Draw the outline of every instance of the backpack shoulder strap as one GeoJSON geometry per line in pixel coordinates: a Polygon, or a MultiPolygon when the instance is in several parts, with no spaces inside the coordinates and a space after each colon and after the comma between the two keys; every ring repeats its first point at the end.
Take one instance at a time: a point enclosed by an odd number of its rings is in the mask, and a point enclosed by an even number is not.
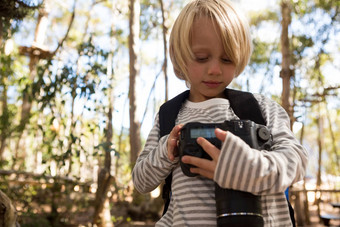
{"type": "Polygon", "coordinates": [[[183,103],[189,96],[190,91],[188,90],[187,90],[170,100],[166,102],[160,107],[159,112],[160,137],[161,137],[170,133],[172,129],[175,125],[175,122],[180,109],[181,109],[183,103]]]}
{"type": "Polygon", "coordinates": [[[237,116],[242,120],[251,120],[258,124],[266,125],[265,119],[264,119],[258,102],[252,93],[230,89],[226,89],[225,94],[230,103],[232,109],[237,116]]]}
{"type": "MultiPolygon", "coordinates": [[[[243,120],[251,120],[258,124],[267,125],[263,117],[261,112],[260,107],[256,99],[252,93],[231,89],[226,89],[225,94],[230,103],[231,107],[236,115],[243,120]]],[[[159,112],[160,135],[161,137],[170,133],[175,124],[177,117],[179,111],[183,103],[189,96],[190,91],[188,90],[168,101],[161,106],[159,112]]]]}

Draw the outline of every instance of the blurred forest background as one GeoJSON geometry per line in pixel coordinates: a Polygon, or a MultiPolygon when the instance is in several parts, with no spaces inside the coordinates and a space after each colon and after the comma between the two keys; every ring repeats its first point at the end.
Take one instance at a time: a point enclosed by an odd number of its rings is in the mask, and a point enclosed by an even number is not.
{"type": "MultiPolygon", "coordinates": [[[[135,192],[131,181],[131,170],[152,126],[153,119],[160,105],[186,88],[184,83],[175,78],[167,53],[169,35],[173,23],[180,10],[189,1],[165,0],[1,0],[0,5],[0,190],[0,201],[10,199],[17,212],[17,221],[22,226],[117,226],[132,225],[138,221],[152,222],[160,217],[163,203],[160,194],[160,188],[147,195],[141,195],[135,192]]],[[[254,47],[254,51],[249,65],[230,87],[263,94],[274,99],[286,109],[292,121],[292,128],[301,142],[308,150],[310,158],[305,180],[294,185],[290,190],[290,199],[295,209],[297,223],[301,226],[312,225],[312,211],[319,217],[338,212],[329,206],[329,202],[340,202],[340,101],[339,97],[340,81],[340,0],[293,0],[257,1],[243,0],[237,1],[250,21],[254,47]]],[[[16,219],[6,215],[0,206],[0,215],[7,221],[16,219]]]]}

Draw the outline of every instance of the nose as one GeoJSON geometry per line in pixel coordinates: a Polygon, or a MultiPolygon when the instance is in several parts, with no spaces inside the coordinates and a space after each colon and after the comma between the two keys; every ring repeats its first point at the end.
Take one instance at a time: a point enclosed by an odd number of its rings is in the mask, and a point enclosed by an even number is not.
{"type": "Polygon", "coordinates": [[[222,74],[221,63],[219,60],[212,60],[210,63],[208,73],[210,75],[218,75],[222,74]]]}

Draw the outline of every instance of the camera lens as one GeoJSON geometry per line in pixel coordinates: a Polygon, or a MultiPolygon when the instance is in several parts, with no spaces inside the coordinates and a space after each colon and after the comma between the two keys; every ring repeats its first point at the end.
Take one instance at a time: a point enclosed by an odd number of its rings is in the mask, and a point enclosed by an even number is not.
{"type": "Polygon", "coordinates": [[[215,184],[215,198],[216,202],[217,222],[218,227],[230,226],[239,227],[264,227],[264,222],[262,214],[261,197],[252,194],[247,192],[234,190],[230,189],[224,189],[215,184]]]}

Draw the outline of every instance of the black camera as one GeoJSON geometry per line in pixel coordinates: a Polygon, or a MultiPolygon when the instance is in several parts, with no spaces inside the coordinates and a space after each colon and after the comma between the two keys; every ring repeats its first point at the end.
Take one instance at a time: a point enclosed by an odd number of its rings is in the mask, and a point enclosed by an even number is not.
{"type": "MultiPolygon", "coordinates": [[[[215,129],[219,128],[223,130],[232,132],[234,135],[238,136],[243,140],[251,147],[260,150],[262,149],[269,150],[271,146],[271,135],[269,131],[266,126],[254,123],[253,121],[247,120],[231,120],[216,124],[210,123],[206,123],[192,122],[185,124],[181,130],[179,141],[179,149],[180,157],[187,155],[193,156],[201,158],[212,159],[203,149],[197,142],[197,137],[202,137],[206,139],[215,146],[220,149],[221,147],[221,141],[215,137],[215,129]]],[[[181,167],[184,174],[191,177],[198,175],[190,172],[190,165],[180,162],[181,167]]]]}
{"type": "MultiPolygon", "coordinates": [[[[191,165],[186,164],[181,161],[181,156],[188,155],[212,160],[211,158],[196,141],[198,137],[203,137],[218,148],[221,149],[221,141],[215,137],[215,129],[219,128],[223,130],[232,132],[234,135],[238,136],[243,140],[251,147],[260,150],[264,149],[269,150],[272,144],[272,137],[267,127],[263,125],[257,124],[249,120],[232,120],[217,124],[193,122],[185,124],[181,130],[179,142],[179,152],[181,168],[184,174],[190,177],[193,177],[197,175],[190,172],[191,165]]],[[[261,197],[247,192],[240,191],[229,189],[224,189],[220,187],[215,183],[215,194],[217,214],[217,226],[243,226],[247,227],[254,226],[263,226],[264,224],[261,205],[261,197]]]]}

